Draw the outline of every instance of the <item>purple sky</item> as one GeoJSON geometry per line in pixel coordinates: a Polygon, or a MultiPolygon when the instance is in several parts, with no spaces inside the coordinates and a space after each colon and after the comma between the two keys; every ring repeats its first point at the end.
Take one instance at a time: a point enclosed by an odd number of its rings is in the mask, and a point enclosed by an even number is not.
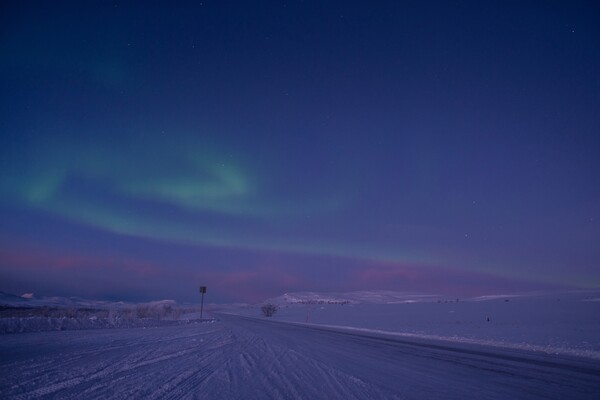
{"type": "Polygon", "coordinates": [[[257,301],[289,291],[329,291],[375,289],[428,292],[459,296],[515,291],[600,287],[600,8],[596,2],[526,1],[517,3],[428,1],[371,3],[347,1],[241,2],[220,1],[188,2],[175,7],[166,2],[4,2],[0,10],[0,291],[129,300],[172,299],[197,302],[197,286],[208,285],[209,301],[257,301]]]}

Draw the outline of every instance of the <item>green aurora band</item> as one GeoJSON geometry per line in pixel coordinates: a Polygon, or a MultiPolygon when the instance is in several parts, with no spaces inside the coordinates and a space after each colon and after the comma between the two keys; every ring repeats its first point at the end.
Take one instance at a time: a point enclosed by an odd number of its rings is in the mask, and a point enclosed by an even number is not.
{"type": "MultiPolygon", "coordinates": [[[[313,203],[305,199],[283,199],[270,196],[256,173],[248,173],[249,169],[236,164],[231,152],[219,151],[205,144],[192,141],[174,143],[148,138],[140,146],[126,141],[118,147],[97,143],[80,143],[74,141],[54,147],[51,143],[38,143],[27,151],[28,156],[19,160],[9,153],[7,166],[0,177],[1,191],[8,201],[54,215],[59,215],[71,221],[119,234],[192,245],[201,245],[356,258],[386,262],[444,266],[477,272],[486,271],[492,274],[508,278],[527,278],[518,268],[508,269],[488,263],[441,260],[430,256],[409,251],[401,246],[391,248],[371,243],[351,243],[337,239],[314,239],[294,235],[293,228],[281,231],[280,227],[301,224],[306,213],[317,216],[338,211],[344,203],[325,196],[313,203]],[[110,202],[102,196],[83,195],[68,188],[75,179],[110,197],[110,202]],[[149,204],[158,209],[175,211],[181,218],[172,218],[165,214],[150,212],[137,204],[149,204]]],[[[564,282],[564,277],[548,275],[541,280],[547,283],[564,282]]]]}
{"type": "Polygon", "coordinates": [[[316,215],[334,210],[341,202],[322,198],[320,206],[303,199],[265,200],[255,177],[233,163],[231,154],[218,158],[217,152],[197,143],[168,144],[157,142],[129,151],[133,146],[124,145],[118,148],[100,143],[62,145],[53,149],[51,145],[38,145],[30,153],[31,160],[13,160],[12,170],[7,170],[1,178],[2,190],[6,197],[22,205],[63,217],[75,222],[103,229],[114,233],[182,243],[328,255],[418,262],[433,261],[403,252],[387,251],[366,245],[349,245],[287,237],[277,233],[265,234],[263,229],[303,218],[308,213],[316,215]],[[235,227],[224,228],[217,223],[198,223],[205,215],[237,221],[259,227],[250,233],[237,231],[235,227]],[[67,189],[72,180],[78,180],[94,187],[102,193],[123,201],[107,201],[101,196],[84,196],[67,189]],[[135,206],[135,202],[144,202],[190,216],[189,220],[175,219],[154,215],[135,206]]]}

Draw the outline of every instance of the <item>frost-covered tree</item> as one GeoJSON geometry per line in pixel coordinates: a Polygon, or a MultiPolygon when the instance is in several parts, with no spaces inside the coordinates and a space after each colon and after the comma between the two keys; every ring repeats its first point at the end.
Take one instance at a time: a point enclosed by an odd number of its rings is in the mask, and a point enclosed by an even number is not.
{"type": "Polygon", "coordinates": [[[270,317],[277,311],[278,307],[272,304],[266,304],[261,307],[262,313],[263,311],[264,316],[269,317],[270,317]]]}

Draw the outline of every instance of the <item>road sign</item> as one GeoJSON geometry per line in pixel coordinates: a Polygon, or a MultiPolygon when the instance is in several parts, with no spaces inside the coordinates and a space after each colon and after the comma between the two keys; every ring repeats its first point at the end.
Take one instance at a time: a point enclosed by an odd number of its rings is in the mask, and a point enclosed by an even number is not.
{"type": "Polygon", "coordinates": [[[206,286],[200,286],[199,290],[202,294],[206,293],[206,286]]]}

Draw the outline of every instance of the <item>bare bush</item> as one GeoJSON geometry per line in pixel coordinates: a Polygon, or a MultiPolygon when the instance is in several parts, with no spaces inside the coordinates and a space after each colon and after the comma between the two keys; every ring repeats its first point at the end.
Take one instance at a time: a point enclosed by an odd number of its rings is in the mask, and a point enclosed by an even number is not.
{"type": "Polygon", "coordinates": [[[261,307],[261,310],[266,317],[271,317],[278,309],[279,308],[275,305],[271,304],[266,304],[261,307]]]}

